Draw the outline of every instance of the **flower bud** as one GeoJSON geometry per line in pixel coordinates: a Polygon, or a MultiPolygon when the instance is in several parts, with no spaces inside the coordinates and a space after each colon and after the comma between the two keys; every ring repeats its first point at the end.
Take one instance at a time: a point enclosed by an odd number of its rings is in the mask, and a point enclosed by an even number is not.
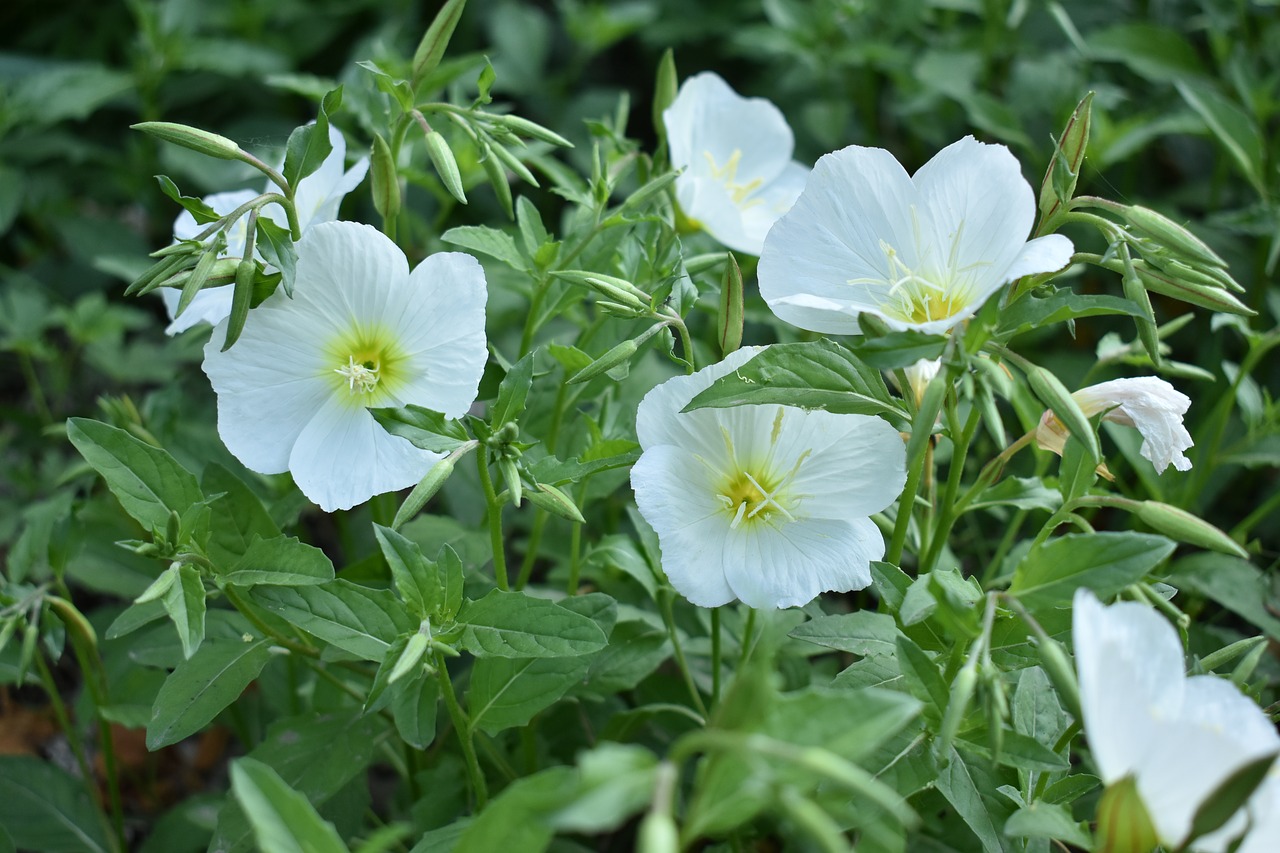
{"type": "Polygon", "coordinates": [[[504,146],[499,144],[490,147],[490,151],[509,169],[517,176],[534,187],[540,187],[539,183],[525,164],[521,161],[504,146]]]}
{"type": "Polygon", "coordinates": [[[637,835],[637,853],[679,853],[681,846],[679,842],[679,831],[670,813],[650,811],[641,821],[637,835]]]}
{"type": "Polygon", "coordinates": [[[1064,129],[1042,183],[1039,194],[1038,205],[1043,223],[1060,210],[1063,203],[1070,200],[1074,193],[1089,138],[1093,92],[1089,92],[1077,106],[1064,129]]]}
{"type": "Polygon", "coordinates": [[[1026,372],[1029,385],[1037,397],[1046,405],[1073,436],[1079,440],[1095,462],[1100,459],[1100,448],[1097,434],[1080,406],[1057,378],[1052,373],[1041,367],[1031,364],[1026,372]]]}
{"type": "Polygon", "coordinates": [[[1134,776],[1128,776],[1106,788],[1099,802],[1097,814],[1097,853],[1152,853],[1159,840],[1154,826],[1139,793],[1134,776]]]}
{"type": "Polygon", "coordinates": [[[1133,231],[1185,256],[1211,266],[1223,268],[1227,266],[1226,262],[1186,228],[1151,209],[1135,205],[1124,209],[1123,216],[1133,231]]]}
{"type": "Polygon", "coordinates": [[[947,754],[972,699],[977,683],[977,675],[976,666],[967,664],[960,670],[951,686],[950,695],[938,734],[939,755],[947,754]]]}
{"type": "Polygon", "coordinates": [[[672,48],[668,48],[664,53],[659,64],[656,77],[652,107],[652,118],[654,129],[661,140],[666,140],[666,130],[663,113],[675,101],[678,94],[678,77],[672,48]]]}
{"type": "Polygon", "coordinates": [[[580,523],[586,522],[583,515],[571,498],[560,489],[549,484],[539,483],[535,491],[530,492],[526,495],[531,503],[544,510],[573,522],[580,523]]]}
{"type": "Polygon", "coordinates": [[[391,671],[387,683],[391,685],[407,674],[417,666],[430,645],[430,639],[427,634],[420,631],[410,638],[404,650],[391,671]]]}
{"type": "Polygon", "coordinates": [[[392,524],[392,529],[397,529],[404,523],[416,515],[439,490],[452,473],[457,461],[461,456],[475,447],[475,442],[468,442],[434,465],[416,486],[398,510],[392,524]]]}
{"type": "Polygon", "coordinates": [[[1177,261],[1169,261],[1160,270],[1135,262],[1135,268],[1147,289],[1195,305],[1219,312],[1250,316],[1257,314],[1215,283],[1211,284],[1199,283],[1185,273],[1196,271],[1177,261]]]}
{"type": "MultiPolygon", "coordinates": [[[[461,203],[467,203],[458,167],[453,152],[442,134],[434,130],[427,133],[425,137],[427,150],[433,165],[442,182],[451,195],[461,203]]],[[[499,147],[490,150],[499,151],[506,150],[499,147]]]]}
{"type": "Polygon", "coordinates": [[[1182,509],[1160,502],[1148,500],[1139,503],[1136,512],[1139,519],[1156,531],[1179,541],[1246,559],[1248,555],[1242,546],[1217,527],[1182,509]]]}
{"type": "Polygon", "coordinates": [[[142,604],[162,598],[176,582],[178,573],[178,564],[174,563],[151,583],[146,590],[134,600],[134,604],[142,604]]]}
{"type": "Polygon", "coordinates": [[[1083,720],[1080,698],[1079,686],[1074,669],[1066,652],[1060,643],[1046,635],[1037,637],[1036,642],[1041,665],[1057,691],[1067,711],[1078,720],[1083,720]]]}
{"type": "Polygon", "coordinates": [[[374,133],[370,163],[371,188],[375,209],[385,219],[391,219],[398,215],[401,207],[401,190],[396,166],[389,147],[384,138],[380,134],[374,133]]]}
{"type": "Polygon", "coordinates": [[[505,481],[513,503],[517,508],[521,506],[523,493],[523,487],[516,464],[512,458],[505,456],[498,460],[498,465],[505,481]]]}
{"type": "Polygon", "coordinates": [[[502,207],[508,218],[514,218],[514,208],[511,190],[506,173],[498,159],[492,154],[493,148],[485,144],[481,163],[502,207]]]}
{"type": "Polygon", "coordinates": [[[573,143],[556,133],[536,123],[521,117],[512,115],[500,116],[498,121],[507,128],[518,135],[543,141],[562,147],[573,148],[573,143]]]}
{"type": "Polygon", "coordinates": [[[243,152],[235,142],[225,137],[206,131],[179,124],[167,122],[143,122],[131,126],[132,129],[138,130],[168,142],[220,159],[232,160],[240,159],[243,152]]]}
{"type": "Polygon", "coordinates": [[[744,289],[741,271],[733,253],[729,252],[720,295],[718,315],[719,339],[722,355],[727,355],[735,351],[741,346],[744,323],[744,289]]]}

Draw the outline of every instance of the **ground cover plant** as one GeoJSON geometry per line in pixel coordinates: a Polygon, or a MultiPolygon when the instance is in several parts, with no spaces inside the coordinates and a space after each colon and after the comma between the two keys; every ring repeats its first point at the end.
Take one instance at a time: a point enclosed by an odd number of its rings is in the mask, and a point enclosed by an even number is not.
{"type": "Polygon", "coordinates": [[[1273,395],[1280,301],[1271,285],[1280,253],[1276,15],[1268,2],[1133,4],[911,2],[520,2],[200,4],[133,0],[104,8],[5,9],[0,66],[0,339],[5,347],[0,602],[0,851],[461,850],[1271,851],[1280,846],[1275,579],[1280,421],[1273,395]]]}

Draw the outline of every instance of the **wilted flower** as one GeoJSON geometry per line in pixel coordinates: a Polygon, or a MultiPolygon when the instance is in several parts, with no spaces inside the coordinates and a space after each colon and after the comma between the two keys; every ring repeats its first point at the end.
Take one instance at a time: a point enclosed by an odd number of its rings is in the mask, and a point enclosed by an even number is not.
{"type": "Polygon", "coordinates": [[[404,254],[388,238],[365,224],[334,222],[313,226],[300,242],[293,298],[279,290],[249,313],[241,336],[232,348],[221,353],[227,322],[219,324],[205,348],[204,368],[218,396],[218,429],[225,444],[242,463],[258,473],[291,472],[301,491],[327,511],[349,508],[377,494],[413,485],[442,457],[385,432],[368,409],[413,403],[458,418],[474,401],[487,356],[484,328],[486,284],[479,262],[462,252],[430,255],[410,273],[404,254]]]}
{"type": "Polygon", "coordinates": [[[1085,733],[1102,782],[1109,788],[1131,779],[1159,842],[1175,850],[1187,840],[1197,808],[1235,771],[1280,749],[1280,738],[1262,710],[1229,681],[1212,675],[1185,677],[1181,644],[1172,625],[1148,607],[1128,601],[1104,607],[1090,591],[1080,588],[1074,598],[1073,633],[1085,733]]]}
{"type": "Polygon", "coordinates": [[[860,332],[858,317],[865,312],[880,317],[893,329],[942,333],[969,317],[1000,287],[1023,276],[1059,270],[1068,264],[1074,247],[1061,234],[1027,240],[1036,214],[1035,198],[1015,159],[1004,146],[982,144],[967,136],[940,151],[912,177],[886,150],[853,146],[822,156],[792,209],[769,231],[758,272],[762,295],[779,318],[801,328],[824,333],[853,334],[860,332]]]}
{"type": "MultiPolygon", "coordinates": [[[[332,151],[315,172],[298,182],[294,200],[300,228],[303,234],[313,225],[335,220],[343,198],[361,182],[367,173],[369,162],[367,156],[345,171],[346,141],[338,129],[330,124],[329,135],[332,151]]],[[[173,335],[204,322],[215,325],[230,314],[233,288],[229,285],[201,290],[178,317],[174,317],[181,294],[176,288],[161,288],[167,311],[172,321],[166,329],[166,334],[173,335]]],[[[241,190],[213,194],[203,199],[217,214],[226,215],[261,194],[251,190],[241,190]]],[[[228,231],[225,257],[243,257],[247,235],[247,217],[240,217],[228,231]]],[[[199,225],[191,214],[184,209],[174,222],[174,240],[193,240],[206,226],[199,225]]],[[[278,204],[267,204],[259,214],[283,228],[288,229],[286,213],[278,204]]],[[[279,191],[273,183],[267,183],[264,192],[279,191]]]]}
{"type": "Polygon", "coordinates": [[[792,159],[794,137],[780,110],[766,99],[740,97],[718,75],[705,71],[686,80],[669,108],[663,114],[672,166],[683,171],[676,181],[677,200],[685,217],[731,249],[758,256],[769,229],[791,206],[803,188],[809,169],[792,159]]]}
{"type": "MultiPolygon", "coordinates": [[[[1179,471],[1189,470],[1192,462],[1182,453],[1194,444],[1182,420],[1190,405],[1190,399],[1164,380],[1154,377],[1117,379],[1084,388],[1071,395],[1088,418],[1105,411],[1102,419],[1137,429],[1142,437],[1141,455],[1152,462],[1157,472],[1161,473],[1171,464],[1179,471]]],[[[1045,411],[1036,430],[1036,442],[1041,448],[1062,454],[1069,432],[1051,411],[1045,411]]]]}
{"type": "Polygon", "coordinates": [[[673,378],[650,390],[638,407],[637,432],[643,451],[630,478],[641,513],[658,533],[664,569],[674,588],[695,604],[710,608],[738,599],[755,608],[779,608],[806,604],[822,591],[861,589],[871,582],[869,563],[884,556],[884,538],[869,516],[886,508],[898,496],[905,482],[905,450],[898,432],[880,418],[771,405],[680,411],[697,394],[762,350],[757,347],[741,349],[693,375],[673,378]]]}

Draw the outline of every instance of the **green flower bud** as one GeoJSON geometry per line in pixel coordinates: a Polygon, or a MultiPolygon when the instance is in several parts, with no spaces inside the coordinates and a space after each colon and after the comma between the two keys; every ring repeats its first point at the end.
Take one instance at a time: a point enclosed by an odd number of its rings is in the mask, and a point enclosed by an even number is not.
{"type": "Polygon", "coordinates": [[[1090,132],[1091,114],[1091,104],[1095,93],[1089,92],[1076,107],[1066,125],[1045,175],[1039,192],[1038,205],[1042,223],[1041,234],[1045,222],[1062,209],[1062,205],[1072,198],[1086,151],[1090,132]]]}
{"type": "Polygon", "coordinates": [[[498,121],[507,128],[518,135],[543,141],[562,147],[573,148],[573,144],[562,136],[540,125],[519,116],[507,115],[499,117],[498,121]]]}
{"type": "Polygon", "coordinates": [[[1135,205],[1124,208],[1123,215],[1133,231],[1185,256],[1211,266],[1223,268],[1227,266],[1226,262],[1204,243],[1187,229],[1153,210],[1135,205]]]}
{"type": "Polygon", "coordinates": [[[721,290],[717,316],[719,331],[719,341],[722,353],[726,356],[740,348],[743,336],[744,318],[744,293],[743,278],[735,256],[730,251],[721,290]]]}
{"type": "Polygon", "coordinates": [[[430,645],[430,639],[428,635],[420,631],[410,638],[403,652],[390,673],[387,683],[393,684],[414,669],[419,663],[430,645]]]}
{"type": "Polygon", "coordinates": [[[1096,431],[1078,404],[1056,376],[1042,367],[1029,364],[1026,373],[1028,383],[1035,394],[1054,414],[1067,429],[1073,437],[1080,441],[1095,463],[1100,459],[1100,447],[1096,431]]]}
{"type": "Polygon", "coordinates": [[[404,523],[416,515],[439,490],[451,475],[458,459],[476,446],[476,442],[469,442],[438,462],[428,471],[406,499],[397,512],[392,524],[392,529],[397,529],[404,523]]]}
{"type": "Polygon", "coordinates": [[[679,841],[679,832],[674,820],[669,813],[651,811],[642,819],[637,835],[636,853],[678,853],[681,849],[679,841]]]}
{"type": "Polygon", "coordinates": [[[1134,777],[1129,776],[1107,787],[1099,802],[1097,816],[1097,853],[1152,853],[1159,841],[1155,828],[1138,791],[1134,777]]]}
{"type": "MultiPolygon", "coordinates": [[[[434,130],[427,133],[425,137],[427,150],[433,165],[443,184],[453,197],[463,204],[467,203],[458,167],[453,152],[442,134],[434,130]]],[[[506,150],[499,147],[491,150],[498,151],[506,150]]]]}
{"type": "Polygon", "coordinates": [[[546,511],[576,523],[584,523],[585,519],[579,509],[569,496],[560,489],[549,484],[539,483],[535,491],[530,492],[526,495],[531,503],[546,511]]]}
{"type": "Polygon", "coordinates": [[[130,126],[133,129],[138,130],[168,142],[220,159],[233,160],[241,158],[243,152],[235,142],[225,137],[206,131],[179,124],[167,122],[144,122],[130,126]]]}
{"type": "Polygon", "coordinates": [[[380,134],[374,133],[370,163],[371,188],[375,209],[385,219],[395,218],[401,209],[401,190],[396,166],[387,142],[380,134]]]}
{"type": "Polygon", "coordinates": [[[1138,518],[1155,530],[1176,540],[1245,559],[1249,556],[1242,546],[1217,527],[1182,509],[1160,502],[1148,500],[1138,504],[1136,511],[1138,518]]]}
{"type": "Polygon", "coordinates": [[[1036,641],[1041,665],[1055,687],[1067,710],[1078,720],[1083,720],[1078,682],[1070,659],[1062,645],[1048,636],[1039,636],[1036,641]]]}

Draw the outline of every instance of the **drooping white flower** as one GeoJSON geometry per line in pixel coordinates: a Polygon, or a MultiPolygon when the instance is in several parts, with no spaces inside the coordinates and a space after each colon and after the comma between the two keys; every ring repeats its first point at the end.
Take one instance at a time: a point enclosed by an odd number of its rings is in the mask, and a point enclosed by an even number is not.
{"type": "Polygon", "coordinates": [[[632,471],[631,480],[640,512],[659,535],[663,568],[675,589],[697,605],[711,608],[738,599],[755,608],[778,608],[803,605],[823,591],[861,589],[871,582],[869,563],[884,556],[884,539],[869,516],[886,508],[899,494],[905,481],[905,449],[899,433],[880,418],[771,405],[680,411],[694,396],[762,350],[744,348],[693,375],[673,378],[652,389],[639,404],[636,427],[643,452],[632,471]]]}
{"type": "MultiPolygon", "coordinates": [[[[1091,417],[1101,412],[1106,412],[1102,419],[1137,429],[1144,440],[1139,453],[1153,463],[1157,473],[1162,473],[1170,464],[1180,471],[1190,470],[1191,462],[1182,452],[1193,446],[1193,440],[1183,424],[1183,418],[1191,403],[1190,398],[1178,391],[1167,381],[1154,377],[1138,377],[1117,379],[1084,388],[1071,395],[1086,416],[1091,417]]],[[[1051,411],[1045,411],[1037,428],[1036,441],[1041,448],[1062,454],[1069,432],[1051,411]]]]}
{"type": "Polygon", "coordinates": [[[757,271],[762,295],[778,318],[801,328],[824,333],[858,334],[860,314],[880,316],[892,329],[942,333],[969,317],[1000,287],[1023,276],[1059,270],[1068,264],[1074,247],[1060,234],[1028,240],[1036,212],[1035,198],[1015,159],[1005,146],[983,144],[968,136],[944,148],[911,177],[890,153],[882,149],[851,146],[821,157],[794,206],[768,234],[757,271]]]}
{"type": "Polygon", "coordinates": [[[226,446],[246,467],[261,473],[291,472],[301,491],[327,511],[350,508],[373,495],[412,486],[441,458],[383,430],[368,409],[413,403],[458,418],[473,404],[487,357],[484,323],[487,292],[483,271],[475,258],[458,252],[431,255],[410,272],[406,258],[391,240],[367,225],[334,221],[313,226],[300,242],[293,298],[279,290],[250,312],[239,340],[224,353],[226,320],[219,324],[205,348],[204,368],[218,396],[218,430],[226,446]]]}
{"type": "Polygon", "coordinates": [[[1131,777],[1161,843],[1174,850],[1187,840],[1195,811],[1226,778],[1246,764],[1280,750],[1280,737],[1261,709],[1230,682],[1212,675],[1185,677],[1181,644],[1172,625],[1148,607],[1128,601],[1104,607],[1090,591],[1080,588],[1073,599],[1073,636],[1085,733],[1099,774],[1107,787],[1131,777]]]}
{"type": "MultiPolygon", "coordinates": [[[[317,171],[298,182],[294,200],[301,232],[305,234],[311,225],[336,220],[342,199],[364,179],[370,165],[367,157],[362,158],[345,172],[346,140],[338,129],[329,125],[329,137],[332,149],[317,171]]],[[[180,299],[180,290],[173,288],[161,288],[167,311],[172,321],[166,329],[167,334],[174,335],[203,322],[215,325],[230,314],[233,288],[229,285],[202,289],[178,318],[174,316],[180,299]]],[[[217,213],[224,216],[261,194],[250,190],[240,190],[209,195],[202,200],[217,213]]],[[[225,257],[243,257],[247,234],[247,217],[240,217],[228,232],[225,257]]],[[[174,240],[193,240],[206,226],[199,225],[191,214],[184,209],[174,222],[174,240]]],[[[285,211],[277,203],[262,207],[260,214],[286,230],[288,226],[285,211]]],[[[278,192],[278,187],[268,181],[263,192],[278,192]]]]}
{"type": "Polygon", "coordinates": [[[684,216],[730,249],[758,256],[770,228],[798,197],[810,170],[792,159],[795,138],[780,110],[766,99],[741,97],[718,75],[705,71],[687,79],[663,115],[672,166],[683,171],[676,180],[677,199],[684,216]]]}

